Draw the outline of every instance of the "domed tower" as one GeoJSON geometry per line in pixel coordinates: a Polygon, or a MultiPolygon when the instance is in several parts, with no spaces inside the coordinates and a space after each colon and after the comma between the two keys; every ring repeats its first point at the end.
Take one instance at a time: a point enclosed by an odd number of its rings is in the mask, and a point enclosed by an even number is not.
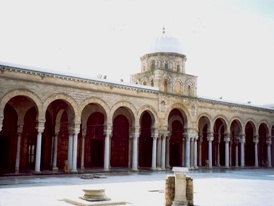
{"type": "Polygon", "coordinates": [[[161,35],[153,40],[149,52],[140,58],[141,62],[141,72],[136,74],[131,75],[131,83],[145,85],[154,87],[158,87],[161,92],[174,94],[179,95],[197,97],[197,77],[192,75],[185,74],[185,67],[186,57],[183,53],[182,47],[180,43],[176,38],[166,35],[164,27],[161,35]]]}

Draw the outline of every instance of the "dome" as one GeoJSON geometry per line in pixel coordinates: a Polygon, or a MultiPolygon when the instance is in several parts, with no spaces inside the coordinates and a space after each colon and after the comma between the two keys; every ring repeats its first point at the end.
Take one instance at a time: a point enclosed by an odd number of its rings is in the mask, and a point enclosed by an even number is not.
{"type": "Polygon", "coordinates": [[[163,33],[159,36],[155,38],[152,42],[151,46],[149,50],[149,53],[166,52],[183,54],[183,50],[181,45],[179,41],[175,38],[171,36],[169,36],[165,34],[165,30],[163,28],[163,33]]]}

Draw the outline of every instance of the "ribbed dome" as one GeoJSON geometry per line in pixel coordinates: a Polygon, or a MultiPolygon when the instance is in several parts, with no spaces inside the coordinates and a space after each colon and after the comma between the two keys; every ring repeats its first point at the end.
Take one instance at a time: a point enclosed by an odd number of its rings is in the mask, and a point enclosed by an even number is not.
{"type": "Polygon", "coordinates": [[[167,52],[183,54],[183,50],[181,45],[179,41],[175,38],[171,36],[166,35],[164,30],[163,29],[163,33],[159,36],[154,39],[151,44],[151,46],[149,50],[149,53],[163,52],[167,52]]]}

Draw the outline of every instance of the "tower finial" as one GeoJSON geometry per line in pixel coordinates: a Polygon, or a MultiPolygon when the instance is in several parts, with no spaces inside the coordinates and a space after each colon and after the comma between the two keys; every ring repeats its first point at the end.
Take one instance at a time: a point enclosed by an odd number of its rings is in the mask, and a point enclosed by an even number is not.
{"type": "Polygon", "coordinates": [[[165,34],[165,27],[163,25],[163,32],[161,33],[165,34]]]}

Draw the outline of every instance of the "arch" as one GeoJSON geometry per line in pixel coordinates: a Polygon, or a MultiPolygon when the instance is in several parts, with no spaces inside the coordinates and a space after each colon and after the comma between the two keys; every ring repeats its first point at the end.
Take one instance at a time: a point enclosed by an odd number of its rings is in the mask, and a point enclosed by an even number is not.
{"type": "Polygon", "coordinates": [[[197,140],[198,148],[199,148],[197,151],[198,156],[198,160],[199,166],[205,166],[208,159],[209,154],[208,153],[208,141],[207,139],[209,134],[212,129],[211,127],[212,123],[209,115],[205,113],[206,114],[201,114],[198,118],[198,142],[197,140]]]}
{"type": "Polygon", "coordinates": [[[111,107],[110,113],[109,117],[110,117],[108,120],[108,124],[112,125],[112,122],[111,122],[114,117],[114,113],[116,112],[118,108],[124,108],[128,111],[131,116],[131,119],[129,120],[133,121],[134,125],[131,126],[140,126],[138,125],[137,116],[137,110],[136,108],[132,103],[124,101],[119,101],[121,102],[118,102],[111,107]]]}
{"type": "Polygon", "coordinates": [[[91,97],[91,98],[86,99],[79,105],[78,110],[79,114],[83,114],[82,113],[85,107],[89,104],[97,104],[101,106],[105,111],[106,114],[109,114],[110,110],[110,109],[107,103],[103,100],[99,98],[95,97],[91,97]]]}
{"type": "Polygon", "coordinates": [[[7,93],[3,96],[0,102],[0,117],[3,117],[4,108],[6,104],[7,104],[9,100],[17,96],[25,96],[31,99],[34,103],[37,109],[38,114],[36,119],[43,120],[45,119],[45,115],[43,111],[42,104],[42,102],[38,95],[31,91],[23,89],[19,89],[21,90],[14,90],[7,93]]]}
{"type": "Polygon", "coordinates": [[[153,132],[154,118],[149,111],[145,110],[141,115],[139,120],[140,122],[140,127],[139,144],[139,153],[138,151],[139,157],[139,166],[142,167],[150,167],[152,164],[152,146],[153,140],[152,135],[153,132]]]}
{"type": "Polygon", "coordinates": [[[269,133],[269,129],[267,123],[263,121],[262,121],[259,126],[258,133],[258,166],[266,166],[268,165],[267,150],[267,144],[266,144],[269,133]]]}
{"type": "MultiPolygon", "coordinates": [[[[80,122],[80,117],[78,109],[78,105],[76,101],[70,96],[66,94],[60,93],[56,94],[54,94],[48,97],[45,101],[43,105],[43,110],[46,111],[46,110],[50,104],[56,100],[62,100],[66,102],[69,106],[71,110],[71,112],[73,112],[69,118],[74,118],[75,123],[76,122],[80,122]]],[[[72,119],[69,121],[73,121],[72,119]]]]}
{"type": "Polygon", "coordinates": [[[151,114],[153,122],[153,124],[154,128],[158,128],[158,117],[157,113],[154,108],[153,108],[149,105],[145,105],[141,107],[138,111],[137,115],[137,119],[141,120],[140,119],[141,115],[143,114],[143,112],[147,111],[151,114]]]}
{"type": "Polygon", "coordinates": [[[226,119],[223,118],[222,115],[217,115],[219,116],[215,118],[213,126],[214,138],[212,143],[213,145],[212,149],[213,157],[213,164],[215,164],[215,166],[224,166],[225,164],[225,143],[224,139],[226,135],[228,132],[227,127],[227,123],[226,119]]]}
{"type": "Polygon", "coordinates": [[[243,133],[244,133],[243,128],[243,123],[241,120],[241,119],[235,117],[231,120],[229,128],[230,128],[230,165],[232,165],[238,167],[240,160],[240,150],[239,143],[243,133]]]}
{"type": "Polygon", "coordinates": [[[256,137],[257,131],[256,132],[256,127],[253,121],[247,121],[245,125],[245,158],[245,162],[246,166],[254,166],[255,164],[255,152],[254,137],[256,137]]]}
{"type": "Polygon", "coordinates": [[[174,104],[169,108],[166,110],[164,121],[164,122],[168,123],[168,120],[170,112],[174,109],[178,109],[181,113],[184,119],[186,125],[185,125],[187,128],[188,124],[188,119],[190,119],[190,114],[188,110],[183,104],[179,103],[176,103],[174,104]]]}

